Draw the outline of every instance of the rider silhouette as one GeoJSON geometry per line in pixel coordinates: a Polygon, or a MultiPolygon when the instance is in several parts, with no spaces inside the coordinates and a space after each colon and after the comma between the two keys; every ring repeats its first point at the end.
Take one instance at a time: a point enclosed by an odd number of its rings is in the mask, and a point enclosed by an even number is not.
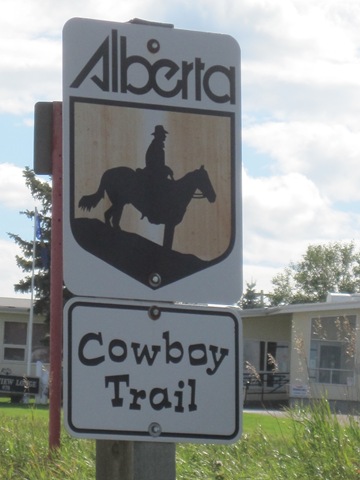
{"type": "Polygon", "coordinates": [[[147,149],[145,157],[145,168],[136,170],[137,174],[137,179],[139,187],[139,200],[144,206],[143,218],[146,215],[152,223],[160,223],[156,221],[157,216],[162,216],[163,209],[167,207],[170,193],[173,187],[173,171],[165,163],[165,159],[164,142],[168,133],[162,125],[156,125],[153,134],[154,138],[147,149]]]}
{"type": "Polygon", "coordinates": [[[156,125],[153,134],[154,138],[150,144],[146,152],[145,161],[146,166],[144,171],[147,175],[151,177],[151,181],[157,183],[163,183],[169,176],[173,181],[173,173],[170,167],[165,165],[165,158],[164,143],[166,138],[167,132],[162,125],[156,125]]]}

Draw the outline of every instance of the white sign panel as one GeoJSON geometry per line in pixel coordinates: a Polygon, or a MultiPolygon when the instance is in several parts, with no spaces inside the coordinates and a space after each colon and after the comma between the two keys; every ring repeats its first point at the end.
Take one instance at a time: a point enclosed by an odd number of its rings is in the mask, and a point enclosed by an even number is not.
{"type": "Polygon", "coordinates": [[[290,396],[293,397],[304,398],[309,397],[309,386],[307,385],[297,384],[299,385],[291,385],[291,391],[290,396]]]}
{"type": "Polygon", "coordinates": [[[83,296],[221,304],[235,304],[241,293],[240,108],[240,49],[230,36],[178,30],[172,28],[72,19],[64,26],[63,128],[64,146],[64,274],[67,287],[76,295],[83,296]]]}
{"type": "Polygon", "coordinates": [[[186,441],[197,442],[228,443],[236,441],[241,433],[241,409],[242,381],[240,364],[241,360],[241,325],[235,309],[182,306],[171,307],[167,304],[151,305],[143,302],[132,305],[108,300],[75,298],[66,305],[64,333],[64,414],[66,427],[72,435],[85,438],[178,442],[186,441]]]}

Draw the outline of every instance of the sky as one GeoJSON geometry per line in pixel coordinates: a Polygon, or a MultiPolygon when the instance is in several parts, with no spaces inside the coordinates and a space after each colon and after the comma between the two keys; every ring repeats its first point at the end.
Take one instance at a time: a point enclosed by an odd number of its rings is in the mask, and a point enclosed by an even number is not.
{"type": "Polygon", "coordinates": [[[291,262],[299,261],[309,244],[358,240],[360,221],[360,171],[358,167],[360,152],[360,2],[356,0],[283,0],[165,0],[76,0],[63,0],[55,4],[53,0],[0,0],[0,140],[0,296],[15,297],[13,285],[24,276],[16,264],[17,247],[6,233],[16,233],[30,241],[33,237],[33,225],[20,211],[34,208],[34,202],[25,186],[22,172],[25,166],[33,167],[33,120],[34,104],[39,101],[62,101],[62,28],[66,21],[74,17],[125,22],[135,18],[172,24],[180,29],[229,34],[237,40],[241,48],[242,120],[243,274],[244,284],[254,282],[258,291],[269,292],[272,287],[271,279],[291,262]]]}

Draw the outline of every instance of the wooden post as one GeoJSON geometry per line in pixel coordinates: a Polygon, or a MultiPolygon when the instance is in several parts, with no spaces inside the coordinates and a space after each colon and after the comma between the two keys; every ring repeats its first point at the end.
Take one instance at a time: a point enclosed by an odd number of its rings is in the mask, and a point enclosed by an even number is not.
{"type": "Polygon", "coordinates": [[[50,399],[49,422],[49,448],[51,450],[60,446],[61,417],[61,376],[62,333],[63,289],[62,226],[62,106],[61,102],[53,102],[53,109],[52,163],[52,217],[51,250],[50,291],[50,367],[49,390],[50,399]]]}
{"type": "Polygon", "coordinates": [[[134,454],[133,442],[127,442],[107,440],[96,440],[96,480],[134,480],[134,472],[133,468],[134,458],[133,452],[134,454]]]}
{"type": "Polygon", "coordinates": [[[129,442],[102,440],[96,440],[96,480],[176,480],[175,444],[170,443],[129,442]]]}
{"type": "Polygon", "coordinates": [[[162,443],[136,442],[134,445],[134,480],[176,480],[176,463],[175,459],[176,447],[175,443],[162,443]]]}

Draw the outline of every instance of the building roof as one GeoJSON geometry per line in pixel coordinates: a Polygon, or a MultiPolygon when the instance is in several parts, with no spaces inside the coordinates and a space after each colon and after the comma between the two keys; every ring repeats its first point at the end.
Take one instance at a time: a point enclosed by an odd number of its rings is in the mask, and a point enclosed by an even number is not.
{"type": "Polygon", "coordinates": [[[274,315],[290,314],[304,312],[329,311],[327,312],[342,310],[360,309],[360,294],[345,294],[329,293],[326,302],[316,303],[293,304],[270,307],[247,309],[243,310],[242,316],[245,317],[273,316],[274,315]]]}
{"type": "Polygon", "coordinates": [[[30,298],[16,297],[12,298],[8,297],[0,297],[0,311],[5,312],[13,311],[16,312],[25,312],[30,310],[31,302],[30,298]]]}

